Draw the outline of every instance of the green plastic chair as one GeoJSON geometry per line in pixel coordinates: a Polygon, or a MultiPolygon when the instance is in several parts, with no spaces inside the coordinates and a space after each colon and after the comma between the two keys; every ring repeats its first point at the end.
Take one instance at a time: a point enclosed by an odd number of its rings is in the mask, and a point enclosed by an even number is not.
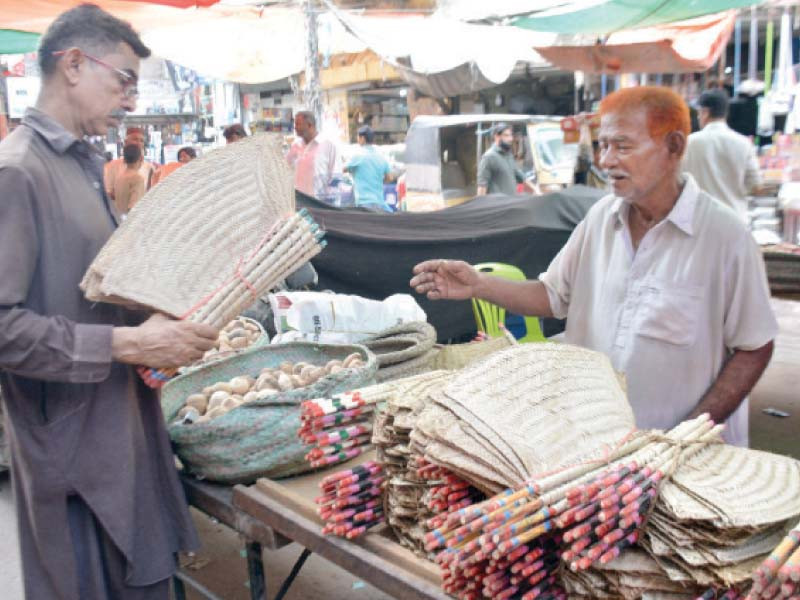
{"type": "MultiPolygon", "coordinates": [[[[478,330],[482,331],[491,337],[497,337],[504,334],[501,330],[501,324],[505,324],[506,310],[503,308],[484,300],[478,299],[472,299],[472,306],[478,330]]],[[[517,267],[502,263],[481,263],[474,266],[478,271],[513,281],[526,281],[526,275],[517,267]]],[[[516,341],[520,343],[540,342],[545,341],[538,318],[525,315],[524,320],[526,331],[525,335],[516,341]]]]}

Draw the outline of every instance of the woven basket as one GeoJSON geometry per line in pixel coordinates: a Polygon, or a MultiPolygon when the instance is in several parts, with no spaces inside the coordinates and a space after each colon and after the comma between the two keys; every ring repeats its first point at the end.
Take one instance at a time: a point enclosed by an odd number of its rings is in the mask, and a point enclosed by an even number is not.
{"type": "Polygon", "coordinates": [[[436,331],[430,324],[423,322],[410,322],[395,326],[380,332],[362,341],[364,345],[376,354],[381,368],[387,367],[415,359],[427,353],[433,348],[436,338],[436,331]]]}
{"type": "Polygon", "coordinates": [[[178,455],[188,470],[199,477],[227,483],[248,483],[260,477],[278,478],[298,474],[309,470],[309,463],[303,458],[308,449],[296,435],[300,424],[300,405],[305,400],[322,397],[373,384],[378,365],[375,356],[361,345],[326,345],[298,342],[252,349],[237,356],[222,360],[171,380],[162,390],[162,406],[166,422],[171,423],[189,395],[215,383],[241,375],[257,376],[264,367],[276,367],[284,361],[309,363],[323,365],[334,359],[340,360],[355,352],[360,353],[366,362],[364,367],[352,370],[348,369],[325,377],[308,387],[270,396],[264,399],[238,407],[208,423],[200,424],[170,424],[168,429],[178,455]]]}
{"type": "Polygon", "coordinates": [[[214,354],[207,359],[203,359],[185,367],[179,368],[178,374],[184,374],[192,372],[200,368],[205,367],[224,359],[239,355],[250,350],[268,345],[270,341],[269,337],[262,324],[258,321],[248,317],[240,316],[239,319],[249,322],[258,327],[260,335],[249,347],[239,350],[233,350],[225,352],[219,352],[214,354]]]}

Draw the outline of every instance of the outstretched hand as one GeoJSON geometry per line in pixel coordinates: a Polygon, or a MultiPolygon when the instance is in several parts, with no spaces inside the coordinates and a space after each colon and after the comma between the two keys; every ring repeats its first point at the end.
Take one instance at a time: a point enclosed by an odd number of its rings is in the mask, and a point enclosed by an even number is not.
{"type": "Polygon", "coordinates": [[[440,259],[424,261],[413,268],[414,277],[410,281],[411,286],[418,294],[425,294],[428,299],[435,300],[445,299],[456,300],[470,299],[476,295],[481,276],[476,269],[466,262],[440,259]]]}

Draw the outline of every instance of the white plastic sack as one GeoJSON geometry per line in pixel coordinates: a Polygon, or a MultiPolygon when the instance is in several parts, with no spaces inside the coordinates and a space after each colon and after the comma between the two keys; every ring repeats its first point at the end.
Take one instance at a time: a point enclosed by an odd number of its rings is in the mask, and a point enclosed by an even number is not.
{"type": "Polygon", "coordinates": [[[293,341],[311,341],[321,343],[355,343],[393,326],[409,322],[425,322],[428,317],[412,296],[405,294],[393,295],[382,301],[370,300],[359,296],[319,292],[286,291],[268,295],[274,317],[276,334],[271,343],[283,343],[293,341]]]}

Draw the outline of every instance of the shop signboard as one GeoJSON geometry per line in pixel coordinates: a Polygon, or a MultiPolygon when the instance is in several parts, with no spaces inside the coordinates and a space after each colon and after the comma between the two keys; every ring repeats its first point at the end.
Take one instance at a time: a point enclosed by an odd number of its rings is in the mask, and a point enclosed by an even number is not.
{"type": "Polygon", "coordinates": [[[9,118],[14,119],[21,119],[24,115],[25,110],[29,107],[34,105],[38,96],[40,87],[40,79],[37,77],[8,77],[6,81],[8,93],[9,118]]]}

